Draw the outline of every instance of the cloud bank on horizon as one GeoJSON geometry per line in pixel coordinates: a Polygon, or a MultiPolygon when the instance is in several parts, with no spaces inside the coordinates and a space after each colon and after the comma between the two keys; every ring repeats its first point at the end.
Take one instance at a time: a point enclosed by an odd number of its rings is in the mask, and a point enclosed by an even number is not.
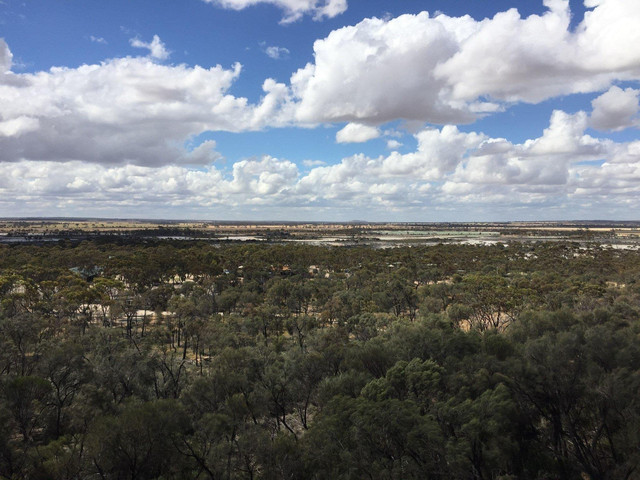
{"type": "MultiPolygon", "coordinates": [[[[94,62],[26,71],[16,64],[10,37],[0,40],[0,216],[25,215],[133,216],[211,218],[273,218],[306,220],[481,220],[534,218],[635,218],[640,204],[640,162],[639,115],[640,49],[623,47],[640,44],[640,3],[621,0],[585,0],[583,18],[576,21],[568,0],[545,0],[542,11],[524,17],[514,8],[483,17],[422,12],[366,18],[328,31],[322,38],[307,38],[308,49],[281,40],[282,31],[294,38],[309,19],[320,29],[322,20],[338,21],[348,9],[346,0],[198,0],[243,15],[258,4],[279,8],[285,14],[272,37],[261,31],[244,50],[257,52],[242,64],[203,66],[173,59],[181,49],[173,35],[127,35],[132,50],[94,62]],[[290,71],[286,78],[257,74],[260,65],[271,61],[290,71]],[[531,117],[539,117],[538,134],[519,140],[531,117]],[[281,155],[282,131],[300,158],[281,155]],[[241,139],[233,152],[224,148],[230,134],[241,139]],[[250,142],[258,134],[264,143],[256,153],[250,142]],[[248,86],[244,70],[260,81],[248,86]]],[[[87,44],[113,45],[100,31],[87,44]]],[[[28,54],[18,46],[22,63],[28,54]]]]}

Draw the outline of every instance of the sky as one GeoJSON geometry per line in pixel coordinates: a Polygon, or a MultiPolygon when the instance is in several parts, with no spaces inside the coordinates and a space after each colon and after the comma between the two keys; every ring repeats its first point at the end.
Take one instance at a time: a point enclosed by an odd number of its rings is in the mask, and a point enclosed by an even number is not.
{"type": "Polygon", "coordinates": [[[635,0],[495,0],[393,0],[0,0],[0,217],[84,217],[216,220],[381,221],[640,220],[640,2],[635,0]]]}

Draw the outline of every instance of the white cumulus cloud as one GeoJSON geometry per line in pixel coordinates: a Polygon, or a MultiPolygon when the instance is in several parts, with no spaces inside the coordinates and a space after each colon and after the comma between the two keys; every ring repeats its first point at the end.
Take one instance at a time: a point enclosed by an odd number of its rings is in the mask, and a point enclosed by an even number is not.
{"type": "Polygon", "coordinates": [[[630,88],[622,89],[616,86],[612,86],[609,90],[592,101],[593,110],[590,120],[590,126],[599,130],[621,130],[638,124],[638,113],[640,108],[639,101],[640,90],[630,88]]]}
{"type": "Polygon", "coordinates": [[[336,30],[314,44],[315,61],[298,70],[291,78],[292,91],[298,99],[297,119],[308,122],[335,121],[376,123],[380,124],[399,118],[424,121],[437,124],[471,122],[479,115],[491,113],[506,107],[513,102],[537,102],[565,94],[603,91],[617,80],[640,80],[640,49],[620,47],[640,44],[640,2],[621,0],[588,0],[588,12],[576,28],[570,28],[571,13],[568,0],[545,0],[546,13],[522,18],[515,8],[497,14],[493,17],[478,21],[469,16],[453,17],[441,14],[431,16],[426,12],[389,19],[366,19],[356,25],[336,30]]]}
{"type": "Polygon", "coordinates": [[[89,38],[91,42],[105,45],[109,43],[102,37],[97,37],[93,35],[90,35],[89,38]]]}
{"type": "Polygon", "coordinates": [[[380,137],[380,132],[376,127],[355,123],[350,123],[336,133],[336,141],[339,143],[362,143],[380,137]]]}
{"type": "Polygon", "coordinates": [[[263,48],[266,55],[275,60],[283,59],[288,57],[290,53],[288,49],[284,47],[272,46],[267,46],[263,44],[263,48]]]}
{"type": "Polygon", "coordinates": [[[149,49],[149,57],[159,60],[164,60],[168,59],[170,55],[170,51],[168,51],[164,43],[163,43],[158,35],[154,35],[151,42],[145,42],[137,37],[130,39],[130,45],[135,48],[140,48],[149,49]]]}
{"type": "MultiPolygon", "coordinates": [[[[190,138],[206,131],[246,131],[287,123],[283,116],[288,115],[282,105],[288,101],[287,87],[269,79],[263,85],[264,94],[260,103],[252,105],[245,98],[232,96],[227,92],[242,71],[239,63],[228,69],[218,66],[210,68],[162,65],[143,57],[113,59],[94,65],[83,65],[77,68],[53,68],[49,71],[32,74],[5,73],[0,79],[0,162],[14,162],[22,160],[80,161],[110,164],[158,165],[179,162],[208,161],[206,155],[188,155],[183,146],[190,138]]],[[[10,58],[10,50],[6,49],[4,58],[10,58]]]]}
{"type": "Polygon", "coordinates": [[[389,139],[391,140],[387,140],[386,145],[388,150],[395,150],[403,146],[403,144],[397,140],[393,139],[389,139]]]}

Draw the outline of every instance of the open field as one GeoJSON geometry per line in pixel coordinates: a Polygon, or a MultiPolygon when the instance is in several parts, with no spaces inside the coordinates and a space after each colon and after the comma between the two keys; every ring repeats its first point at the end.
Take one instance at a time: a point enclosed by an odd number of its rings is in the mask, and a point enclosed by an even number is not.
{"type": "Polygon", "coordinates": [[[640,243],[640,222],[569,221],[555,222],[394,223],[352,222],[345,223],[317,222],[245,222],[102,219],[0,219],[0,243],[42,242],[64,240],[82,240],[107,236],[188,240],[202,240],[228,242],[239,241],[296,242],[320,245],[343,245],[364,244],[384,247],[411,244],[431,244],[444,242],[481,244],[506,243],[512,241],[532,241],[565,240],[608,243],[634,246],[640,243]]]}

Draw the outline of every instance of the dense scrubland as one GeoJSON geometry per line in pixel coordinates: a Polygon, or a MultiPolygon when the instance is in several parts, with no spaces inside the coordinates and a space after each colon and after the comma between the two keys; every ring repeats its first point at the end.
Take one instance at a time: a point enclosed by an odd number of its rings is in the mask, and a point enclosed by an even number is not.
{"type": "Polygon", "coordinates": [[[11,479],[363,479],[640,479],[640,253],[591,244],[539,242],[489,246],[447,245],[385,249],[242,244],[218,246],[203,242],[93,242],[0,246],[0,477],[11,479]]]}

